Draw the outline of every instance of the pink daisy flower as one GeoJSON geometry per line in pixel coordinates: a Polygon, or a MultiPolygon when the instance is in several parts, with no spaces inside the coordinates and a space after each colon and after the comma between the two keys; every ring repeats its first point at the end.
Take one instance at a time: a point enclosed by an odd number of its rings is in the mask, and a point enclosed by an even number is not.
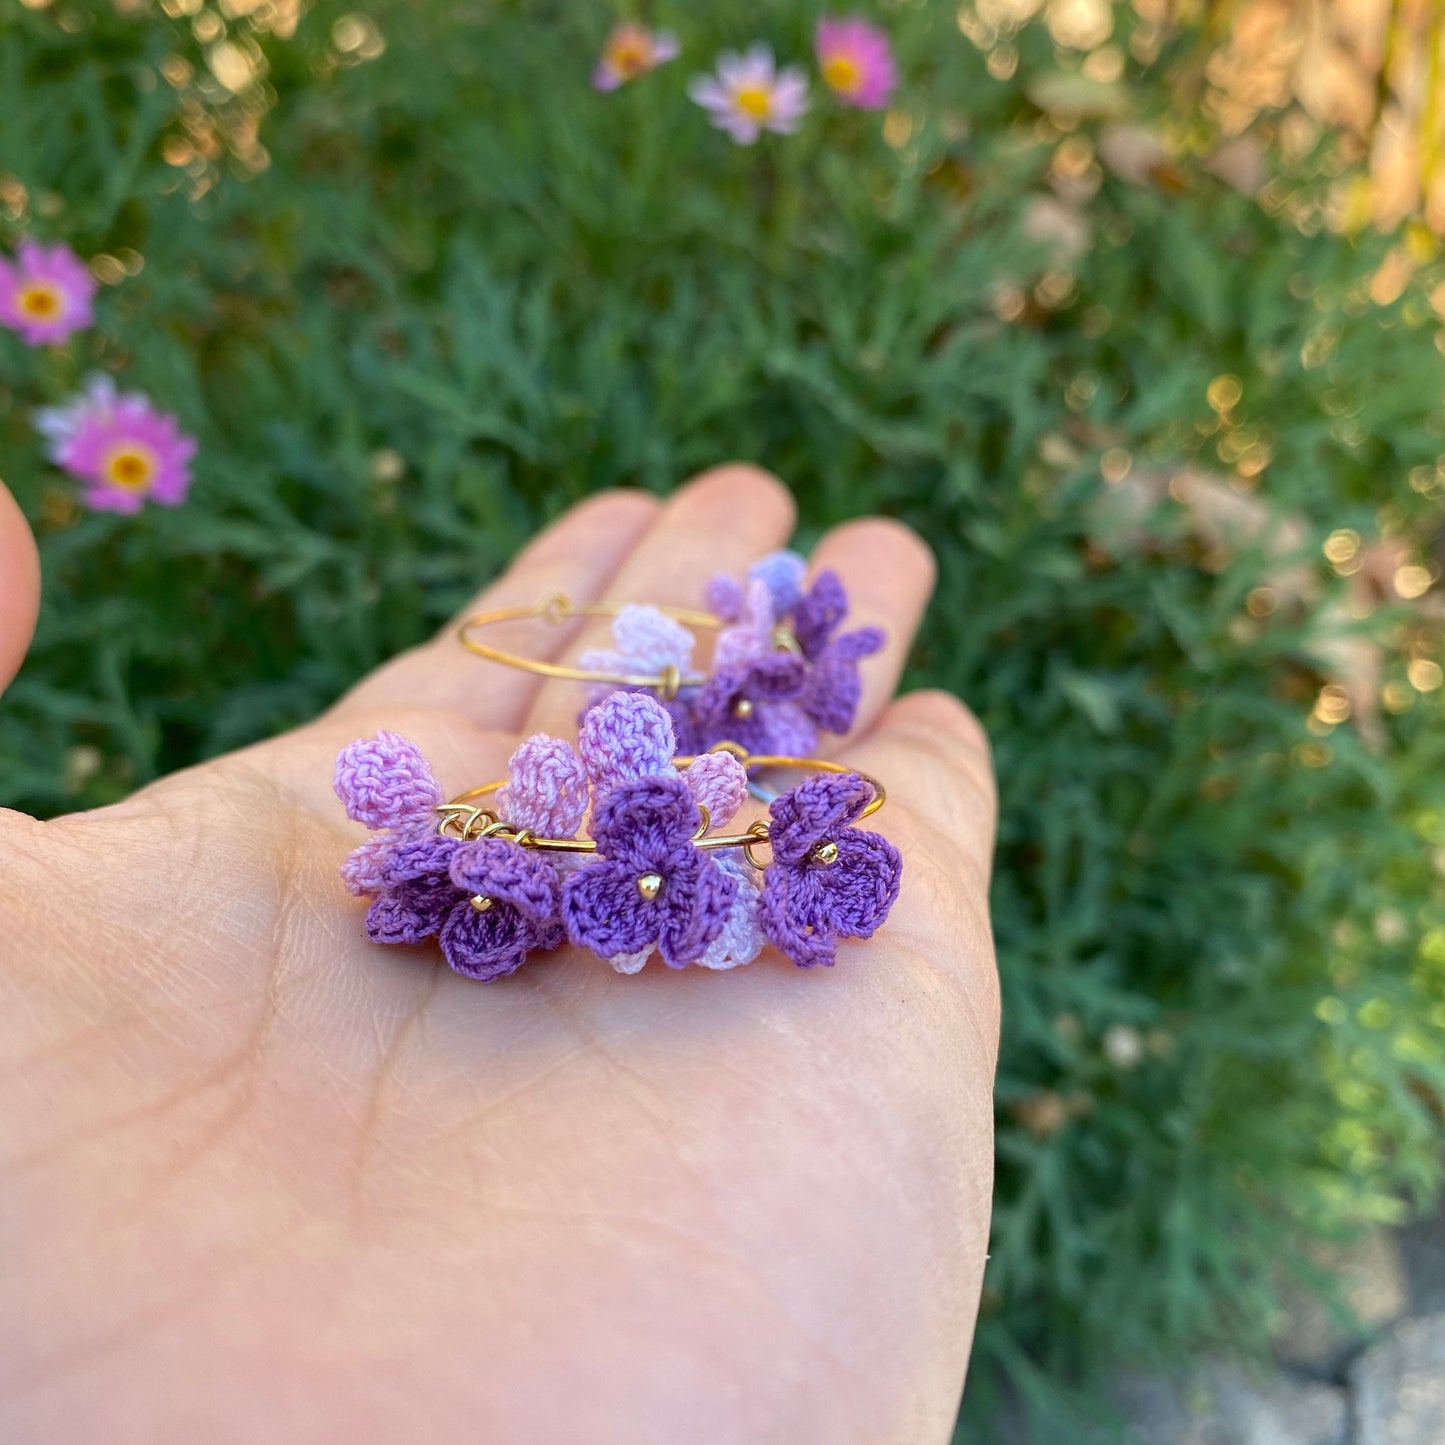
{"type": "Polygon", "coordinates": [[[611,91],[677,57],[680,47],[677,37],[671,32],[663,30],[654,31],[634,22],[617,23],[608,37],[592,77],[592,85],[600,91],[611,91]]]}
{"type": "Polygon", "coordinates": [[[32,346],[62,343],[71,335],[92,325],[96,282],[80,259],[63,243],[47,248],[34,241],[22,242],[15,260],[0,259],[0,323],[18,332],[26,343],[32,346]]]}
{"type": "Polygon", "coordinates": [[[86,484],[81,498],[92,510],[137,513],[147,501],[173,507],[184,500],[191,483],[190,463],[197,449],[196,440],[180,430],[175,416],[155,410],[147,398],[137,393],[117,393],[109,378],[92,378],[85,391],[65,407],[48,408],[36,414],[36,427],[50,440],[50,458],[86,484]]]}
{"type": "Polygon", "coordinates": [[[815,36],[815,49],[823,79],[842,102],[864,109],[883,109],[897,87],[898,76],[887,33],[860,17],[834,18],[823,16],[818,23],[815,36]]]}
{"type": "Polygon", "coordinates": [[[687,90],[692,99],[709,112],[712,125],[727,132],[737,144],[754,144],[763,130],[786,134],[795,131],[808,106],[808,83],[802,71],[793,65],[777,69],[771,49],[759,43],[741,55],[729,51],[719,55],[715,73],[694,78],[687,90]]]}

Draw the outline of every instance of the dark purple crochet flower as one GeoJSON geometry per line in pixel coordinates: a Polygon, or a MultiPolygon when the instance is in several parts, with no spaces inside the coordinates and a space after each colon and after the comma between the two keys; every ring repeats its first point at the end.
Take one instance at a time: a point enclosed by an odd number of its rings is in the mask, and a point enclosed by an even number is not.
{"type": "Polygon", "coordinates": [[[763,931],[770,942],[800,967],[832,966],[838,938],[868,938],[884,922],[900,888],[902,861],[898,850],[880,835],[851,826],[873,797],[871,786],[856,774],[829,774],[811,777],[774,801],[770,808],[772,861],[766,872],[759,910],[763,931]]]}
{"type": "Polygon", "coordinates": [[[793,611],[792,632],[811,667],[801,705],[809,717],[826,731],[843,735],[851,728],[863,688],[857,662],[881,650],[886,636],[881,628],[870,626],[843,633],[837,631],[848,615],[847,593],[838,575],[829,569],[821,573],[793,611]]]}
{"type": "Polygon", "coordinates": [[[799,737],[797,726],[779,729],[778,708],[801,701],[808,685],[809,670],[802,658],[787,652],[772,652],[719,668],[698,693],[691,706],[691,725],[698,752],[725,740],[735,742],[752,753],[764,754],[787,751],[801,743],[806,751],[817,738],[799,737]]]}
{"type": "Polygon", "coordinates": [[[400,844],[390,855],[383,870],[384,892],[372,902],[366,918],[367,935],[377,943],[416,944],[436,934],[449,965],[457,972],[486,982],[516,972],[531,951],[556,947],[563,938],[558,918],[560,888],[556,871],[538,855],[499,837],[464,842],[434,834],[400,844]]]}
{"type": "Polygon", "coordinates": [[[596,805],[590,829],[601,856],[568,876],[562,888],[562,915],[569,938],[606,959],[658,948],[666,964],[677,969],[695,961],[723,930],[738,883],[691,841],[703,821],[687,785],[680,776],[651,775],[613,787],[596,805]]]}

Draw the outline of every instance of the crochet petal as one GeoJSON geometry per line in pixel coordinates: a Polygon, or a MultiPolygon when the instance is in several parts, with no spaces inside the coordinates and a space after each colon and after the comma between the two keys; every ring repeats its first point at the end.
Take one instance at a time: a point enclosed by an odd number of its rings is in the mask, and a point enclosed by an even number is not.
{"type": "Polygon", "coordinates": [[[671,719],[660,701],[644,692],[614,692],[587,712],[581,725],[578,749],[594,789],[602,790],[654,774],[668,772],[677,747],[671,719]]]}
{"type": "Polygon", "coordinates": [[[735,622],[742,614],[744,595],[743,586],[736,578],[726,575],[719,575],[710,579],[704,588],[704,605],[706,609],[724,622],[735,622]]]}
{"type": "Polygon", "coordinates": [[[813,931],[796,913],[792,896],[796,879],[793,869],[770,866],[765,875],[765,882],[759,902],[759,922],[764,935],[770,943],[799,967],[833,966],[836,955],[835,941],[830,934],[813,931]]]}
{"type": "Polygon", "coordinates": [[[695,639],[688,629],[650,604],[630,604],[623,607],[613,624],[612,631],[618,650],[635,664],[639,671],[661,671],[670,664],[684,671],[690,668],[695,639]]]}
{"type": "Polygon", "coordinates": [[[637,871],[607,858],[586,865],[567,877],[562,887],[562,918],[571,942],[590,949],[604,959],[651,949],[657,939],[661,921],[660,900],[645,900],[637,889],[637,871]]]}
{"type": "Polygon", "coordinates": [[[752,962],[761,950],[764,941],[758,916],[760,874],[740,856],[732,853],[724,853],[717,857],[717,865],[737,881],[737,889],[725,923],[719,934],[696,961],[699,966],[715,970],[726,970],[752,962]]]}
{"type": "Polygon", "coordinates": [[[875,654],[882,649],[886,641],[886,632],[881,627],[870,625],[841,634],[834,639],[833,648],[841,656],[856,661],[875,654]]]}
{"type": "Polygon", "coordinates": [[[884,921],[899,893],[903,861],[897,849],[878,833],[847,827],[834,839],[839,855],[832,865],[803,864],[803,868],[817,881],[802,915],[815,931],[827,931],[839,937],[869,938],[884,921]]]}
{"type": "Polygon", "coordinates": [[[681,776],[671,769],[668,776],[645,777],[616,787],[604,795],[595,809],[590,829],[602,855],[621,862],[631,869],[633,876],[650,871],[669,873],[674,862],[692,855],[690,840],[700,825],[701,818],[691,794],[681,776]]]}
{"type": "Polygon", "coordinates": [[[822,774],[808,778],[776,799],[770,806],[772,851],[775,861],[791,865],[800,864],[816,844],[830,837],[837,841],[840,831],[855,820],[872,799],[873,788],[856,773],[822,774]]]}
{"type": "Polygon", "coordinates": [[[746,797],[747,787],[746,770],[736,757],[728,752],[709,752],[697,757],[685,771],[683,777],[696,802],[707,810],[712,828],[716,829],[725,825],[736,815],[746,797]]]}
{"type": "Polygon", "coordinates": [[[846,589],[837,574],[830,569],[819,574],[806,594],[801,598],[793,614],[793,632],[805,656],[811,661],[819,657],[836,629],[847,616],[848,604],[846,589]]]}
{"type": "Polygon", "coordinates": [[[749,578],[762,581],[768,587],[775,617],[783,617],[796,606],[802,595],[802,584],[807,568],[806,559],[797,552],[787,549],[781,549],[763,557],[749,569],[749,578]]]}
{"type": "Polygon", "coordinates": [[[471,895],[484,895],[517,911],[532,922],[543,923],[556,916],[560,901],[560,883],[555,869],[540,855],[502,838],[487,838],[461,844],[451,856],[449,868],[450,878],[457,888],[471,895]]]}
{"type": "Polygon", "coordinates": [[[388,889],[416,880],[448,881],[447,873],[452,855],[460,845],[458,840],[433,833],[398,840],[383,869],[383,882],[388,889]]]}
{"type": "Polygon", "coordinates": [[[660,953],[668,967],[680,968],[696,961],[719,935],[726,923],[738,886],[737,879],[724,871],[710,858],[695,852],[695,867],[675,869],[667,880],[664,894],[658,901],[664,905],[664,916],[658,939],[660,953]]]}
{"type": "Polygon", "coordinates": [[[371,835],[348,854],[339,871],[347,890],[357,896],[374,896],[382,892],[385,886],[384,871],[390,854],[398,840],[388,831],[371,835]]]}
{"type": "Polygon", "coordinates": [[[406,817],[430,810],[443,801],[442,790],[415,744],[398,734],[381,730],[374,738],[356,741],[338,755],[334,776],[334,788],[350,817],[374,829],[393,825],[406,817]]]}
{"type": "Polygon", "coordinates": [[[813,756],[817,751],[818,728],[798,703],[781,702],[766,705],[761,711],[759,740],[749,748],[754,753],[806,757],[813,756]]]}
{"type": "Polygon", "coordinates": [[[649,947],[635,953],[616,955],[605,960],[616,972],[626,975],[632,975],[640,972],[652,955],[653,949],[649,947]]]}
{"type": "Polygon", "coordinates": [[[812,669],[802,705],[808,716],[819,726],[829,732],[842,735],[852,727],[862,695],[862,681],[856,662],[846,657],[835,646],[827,649],[812,669]]]}
{"type": "Polygon", "coordinates": [[[449,881],[415,880],[403,884],[374,899],[368,910],[365,926],[368,936],[373,942],[391,944],[416,944],[436,934],[457,901],[457,892],[449,881]]]}
{"type": "Polygon", "coordinates": [[[519,912],[507,904],[496,904],[485,912],[479,912],[466,901],[452,908],[441,931],[440,944],[449,966],[459,974],[482,981],[489,981],[514,973],[526,960],[531,942],[531,934],[519,912]]]}
{"type": "Polygon", "coordinates": [[[516,826],[548,837],[574,837],[586,812],[589,799],[588,778],[581,759],[571,745],[559,738],[537,733],[522,743],[509,760],[509,781],[497,797],[502,817],[516,826]]]}
{"type": "Polygon", "coordinates": [[[788,652],[773,652],[759,659],[750,668],[743,687],[749,697],[756,701],[782,701],[795,699],[802,695],[806,685],[807,669],[803,660],[788,652]]]}

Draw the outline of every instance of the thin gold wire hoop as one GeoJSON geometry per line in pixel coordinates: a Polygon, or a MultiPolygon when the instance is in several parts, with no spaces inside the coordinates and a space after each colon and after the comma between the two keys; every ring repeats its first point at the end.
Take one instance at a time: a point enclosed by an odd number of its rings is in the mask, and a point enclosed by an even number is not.
{"type": "MultiPolygon", "coordinates": [[[[437,831],[445,836],[468,840],[496,835],[535,850],[575,854],[594,854],[599,850],[593,839],[547,837],[507,825],[492,809],[476,806],[476,800],[494,795],[508,782],[504,778],[469,789],[435,810],[441,819],[437,831]],[[464,817],[474,821],[487,820],[480,832],[470,833],[470,821],[458,832],[450,831],[453,822],[464,817]]],[[[708,751],[732,753],[746,767],[783,768],[816,773],[855,774],[872,790],[872,796],[857,818],[859,822],[883,808],[887,798],[885,787],[871,776],[830,760],[781,755],[754,755],[734,742],[724,741],[708,751]]],[[[762,869],[752,850],[769,840],[769,821],[760,819],[742,833],[707,834],[711,820],[706,808],[699,804],[703,824],[693,839],[694,846],[706,850],[741,848],[754,868],[762,869]]],[[[679,770],[689,767],[700,755],[687,755],[672,760],[679,770]]]]}
{"type": "MultiPolygon", "coordinates": [[[[594,683],[619,688],[648,688],[664,700],[674,700],[682,688],[700,687],[709,680],[703,672],[684,673],[674,666],[654,674],[595,671],[523,656],[480,641],[470,635],[474,629],[509,621],[539,620],[555,626],[578,618],[616,618],[628,604],[608,601],[576,602],[560,591],[532,605],[495,608],[474,614],[461,623],[457,634],[462,645],[474,654],[501,665],[548,678],[594,683]]],[[[658,612],[690,628],[716,629],[724,624],[710,613],[686,609],[659,607],[658,612]]]]}

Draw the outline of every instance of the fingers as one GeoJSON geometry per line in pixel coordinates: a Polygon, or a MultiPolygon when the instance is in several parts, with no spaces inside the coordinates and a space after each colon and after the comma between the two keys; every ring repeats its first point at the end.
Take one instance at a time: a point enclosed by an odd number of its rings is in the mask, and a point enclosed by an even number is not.
{"type": "MultiPolygon", "coordinates": [[[[662,509],[656,499],[644,492],[619,490],[602,493],[574,506],[519,554],[502,578],[489,587],[431,641],[389,660],[338,701],[329,716],[342,717],[397,707],[432,708],[465,714],[483,727],[515,729],[542,681],[534,676],[489,663],[463,649],[455,632],[462,618],[485,608],[533,604],[558,591],[577,599],[593,597],[606,588],[615,571],[644,536],[662,509]]],[[[544,660],[567,646],[569,632],[540,623],[506,624],[495,633],[497,644],[544,660]]]]}
{"type": "MultiPolygon", "coordinates": [[[[734,463],[703,472],[675,493],[600,595],[607,600],[648,602],[661,606],[701,608],[705,582],[717,572],[739,574],[760,556],[784,544],[792,533],[796,512],[791,493],[772,475],[748,464],[734,463]]],[[[577,716],[587,698],[582,683],[550,682],[538,692],[526,729],[570,736],[575,732],[577,716]]],[[[584,647],[609,645],[609,628],[605,622],[589,626],[566,651],[573,658],[584,647]]],[[[706,657],[706,639],[699,638],[700,652],[706,657]]]]}
{"type": "Polygon", "coordinates": [[[962,866],[958,871],[975,879],[985,891],[991,870],[998,802],[987,737],[974,715],[952,693],[925,689],[897,699],[884,710],[874,729],[847,747],[842,760],[879,780],[888,792],[889,806],[880,817],[883,833],[890,833],[885,820],[895,806],[922,821],[933,836],[920,842],[923,849],[935,849],[945,841],[962,866]]]}
{"type": "Polygon", "coordinates": [[[20,667],[32,637],[39,610],[40,580],[38,553],[27,522],[8,490],[0,483],[0,691],[8,684],[20,667]]]}
{"type": "Polygon", "coordinates": [[[867,731],[894,694],[922,615],[932,594],[936,577],[936,564],[931,550],[913,529],[890,519],[871,517],[842,524],[826,534],[812,556],[811,574],[832,568],[843,581],[849,596],[848,630],[870,624],[882,627],[887,635],[883,651],[860,662],[863,693],[853,730],[854,737],[867,731]]]}

